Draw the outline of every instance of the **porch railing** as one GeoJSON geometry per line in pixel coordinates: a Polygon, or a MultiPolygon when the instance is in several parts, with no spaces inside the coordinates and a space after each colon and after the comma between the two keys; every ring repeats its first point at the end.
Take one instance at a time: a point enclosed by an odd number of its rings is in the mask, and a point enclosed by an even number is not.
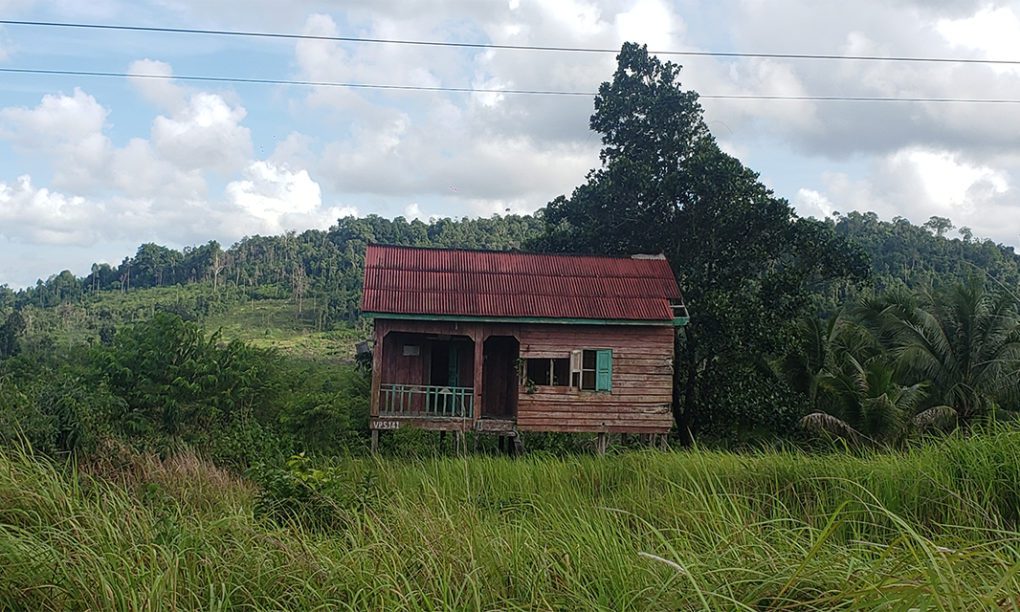
{"type": "Polygon", "coordinates": [[[380,390],[379,416],[439,417],[470,418],[473,414],[473,403],[474,395],[472,387],[399,384],[382,384],[380,390]]]}

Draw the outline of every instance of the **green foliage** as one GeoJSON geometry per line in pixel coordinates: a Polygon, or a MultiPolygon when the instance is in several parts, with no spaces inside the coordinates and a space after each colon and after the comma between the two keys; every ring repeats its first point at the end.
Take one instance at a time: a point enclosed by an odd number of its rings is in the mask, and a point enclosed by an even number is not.
{"type": "Polygon", "coordinates": [[[696,93],[681,88],[679,66],[648,55],[646,48],[628,43],[622,48],[613,80],[600,86],[590,127],[603,135],[602,166],[589,173],[588,180],[569,196],[552,200],[544,214],[548,234],[534,244],[538,248],[613,254],[664,253],[675,271],[692,317],[677,342],[677,388],[682,389],[674,410],[681,431],[699,430],[720,421],[752,426],[781,425],[775,402],[783,393],[769,376],[758,376],[760,357],[782,351],[789,337],[789,324],[809,303],[812,282],[859,279],[866,275],[866,258],[821,222],[796,218],[791,207],[759,182],[758,175],[721,151],[705,125],[696,93]]]}
{"type": "Polygon", "coordinates": [[[872,325],[880,325],[885,346],[895,357],[904,379],[928,383],[933,401],[954,408],[964,424],[993,415],[1004,401],[1014,410],[1020,407],[1020,315],[1020,305],[1008,292],[987,292],[983,282],[976,279],[967,284],[919,294],[916,302],[892,300],[871,316],[872,325]]]}
{"type": "Polygon", "coordinates": [[[301,315],[310,317],[319,331],[354,322],[358,314],[365,246],[370,243],[497,249],[520,248],[524,242],[541,234],[542,221],[535,217],[514,215],[484,219],[440,219],[425,223],[400,217],[389,220],[373,215],[364,218],[344,217],[328,231],[311,230],[296,234],[246,237],[225,251],[216,241],[178,251],[150,243],[141,245],[134,256],[125,258],[120,265],[94,264],[90,275],[78,280],[67,270],[16,294],[3,293],[3,303],[44,308],[66,305],[88,305],[97,294],[121,293],[126,295],[141,289],[160,288],[179,295],[170,310],[188,320],[212,315],[217,307],[236,299],[288,299],[301,315]],[[181,288],[197,284],[210,287],[193,302],[180,299],[181,288]]]}
{"type": "Polygon", "coordinates": [[[800,323],[800,338],[793,351],[775,364],[783,380],[806,395],[811,412],[804,424],[882,443],[901,444],[910,433],[958,423],[966,426],[987,418],[1002,418],[1020,411],[1020,300],[1006,291],[988,292],[981,281],[973,278],[966,284],[913,293],[895,292],[864,298],[826,320],[809,318],[800,323]]]}
{"type": "Polygon", "coordinates": [[[157,313],[151,321],[118,332],[112,348],[100,352],[100,369],[102,377],[116,394],[125,399],[128,410],[118,418],[126,428],[140,434],[155,434],[173,437],[192,431],[203,431],[227,422],[247,419],[254,413],[262,411],[275,399],[280,387],[270,375],[269,361],[273,356],[235,341],[221,347],[216,334],[208,338],[198,326],[166,313],[157,313]]]}
{"type": "Polygon", "coordinates": [[[8,315],[5,321],[0,327],[0,360],[17,354],[20,348],[19,341],[26,328],[26,322],[21,312],[15,310],[8,315]]]}
{"type": "Polygon", "coordinates": [[[352,463],[342,466],[317,466],[303,452],[289,458],[283,468],[267,468],[259,466],[249,472],[260,485],[260,492],[254,503],[256,515],[279,521],[298,521],[308,527],[319,529],[343,529],[358,522],[361,515],[379,502],[380,493],[377,487],[377,475],[372,464],[352,463]]]}
{"type": "MultiPolygon", "coordinates": [[[[83,279],[66,270],[17,293],[0,285],[0,360],[11,361],[16,353],[60,356],[39,375],[8,369],[8,391],[23,416],[6,420],[25,424],[44,448],[58,452],[107,431],[169,446],[181,441],[198,444],[230,465],[245,466],[256,447],[277,460],[297,450],[323,455],[363,450],[368,380],[348,367],[355,343],[368,333],[359,311],[365,247],[371,243],[487,249],[535,249],[606,254],[664,253],[676,272],[693,319],[677,337],[674,411],[681,433],[692,431],[732,442],[787,434],[796,418],[820,411],[883,443],[901,442],[907,433],[959,409],[965,423],[987,415],[1006,416],[1017,407],[1016,387],[1001,382],[1014,373],[1007,358],[959,375],[949,367],[936,376],[942,355],[905,345],[905,330],[886,325],[873,337],[861,330],[866,321],[840,323],[846,304],[892,291],[939,291],[959,284],[979,269],[1011,292],[1020,286],[1020,257],[1010,248],[977,238],[967,227],[951,240],[952,220],[936,217],[918,227],[901,218],[881,222],[876,214],[853,212],[824,221],[797,218],[788,203],[763,186],[755,173],[721,151],[705,125],[696,92],[682,89],[679,66],[650,56],[642,46],[624,45],[613,78],[600,87],[590,125],[602,138],[601,163],[569,197],[560,196],[535,215],[429,221],[346,217],[327,230],[247,237],[226,249],[215,241],[179,250],[146,242],[118,265],[96,264],[83,279]],[[144,325],[152,319],[179,320],[173,330],[144,325]],[[94,423],[79,407],[90,401],[101,407],[94,423]],[[822,318],[802,317],[812,306],[822,318]],[[992,390],[969,391],[972,382],[992,390]]],[[[954,316],[919,306],[933,318],[909,322],[929,341],[941,327],[948,344],[977,337],[946,323],[954,316]]],[[[403,432],[410,453],[435,452],[434,440],[403,432]]],[[[563,451],[578,447],[558,440],[547,444],[563,451]]]]}
{"type": "Polygon", "coordinates": [[[35,403],[30,395],[19,385],[15,384],[9,376],[0,376],[0,442],[7,445],[12,445],[20,441],[28,443],[32,448],[45,452],[55,450],[56,426],[52,417],[43,413],[35,403]]]}
{"type": "Polygon", "coordinates": [[[332,359],[297,359],[235,340],[228,342],[173,314],[157,311],[152,319],[123,327],[108,346],[75,346],[61,351],[51,344],[29,346],[22,354],[0,363],[0,441],[10,444],[21,438],[41,453],[87,455],[111,439],[136,447],[168,452],[187,444],[225,466],[243,470],[256,461],[276,465],[298,450],[327,455],[366,452],[370,373],[332,359]]]}
{"type": "Polygon", "coordinates": [[[0,608],[7,609],[565,609],[1008,609],[1020,587],[1015,567],[1020,554],[1017,510],[1020,487],[1020,434],[1002,430],[895,453],[811,457],[796,453],[645,452],[602,457],[495,459],[486,458],[372,462],[353,460],[326,466],[302,459],[277,474],[288,482],[275,490],[277,500],[320,490],[333,518],[319,523],[303,501],[278,518],[255,510],[268,494],[187,455],[158,460],[138,456],[118,469],[82,464],[76,471],[0,448],[0,608]]]}
{"type": "MultiPolygon", "coordinates": [[[[1015,253],[1013,248],[996,244],[990,240],[976,241],[961,229],[962,239],[952,239],[929,230],[931,226],[916,226],[899,216],[891,221],[881,221],[875,213],[852,212],[828,222],[837,234],[862,248],[870,257],[872,270],[870,287],[865,293],[871,290],[882,292],[899,289],[923,289],[938,288],[967,283],[977,270],[1009,287],[1020,288],[1020,256],[1015,253]]],[[[821,290],[827,310],[833,309],[848,298],[857,296],[859,292],[839,283],[830,283],[821,290]]]]}
{"type": "Polygon", "coordinates": [[[280,419],[283,429],[299,440],[304,450],[329,455],[349,451],[359,452],[364,450],[364,432],[368,430],[371,377],[371,372],[348,367],[328,369],[311,365],[300,366],[296,364],[289,367],[286,376],[293,388],[302,390],[288,397],[280,419]]]}

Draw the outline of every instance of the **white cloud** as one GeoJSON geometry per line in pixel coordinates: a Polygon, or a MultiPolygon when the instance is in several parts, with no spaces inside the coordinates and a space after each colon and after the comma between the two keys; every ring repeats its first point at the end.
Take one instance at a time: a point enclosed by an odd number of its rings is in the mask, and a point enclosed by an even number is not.
{"type": "MultiPolygon", "coordinates": [[[[1020,19],[1014,9],[1006,6],[998,7],[986,6],[972,16],[956,19],[941,19],[936,22],[936,30],[954,47],[979,51],[982,57],[989,59],[1014,59],[1020,55],[1020,19]]],[[[992,67],[995,71],[1018,71],[1017,66],[1000,65],[992,67]]]]}
{"type": "Polygon", "coordinates": [[[95,98],[76,87],[72,95],[56,94],[44,95],[39,105],[32,109],[12,107],[0,110],[0,119],[10,126],[0,133],[10,138],[17,144],[28,147],[36,145],[39,137],[63,143],[71,143],[90,138],[96,133],[102,131],[109,112],[97,102],[95,98]]]}
{"type": "Polygon", "coordinates": [[[921,191],[920,196],[941,210],[957,211],[966,215],[974,212],[978,205],[1006,192],[1009,188],[1008,178],[1004,172],[985,166],[974,165],[961,160],[950,152],[913,149],[899,152],[890,157],[888,162],[893,172],[914,173],[921,191]]]}
{"type": "MultiPolygon", "coordinates": [[[[44,96],[35,106],[0,109],[0,152],[6,165],[31,164],[7,174],[2,233],[22,244],[38,240],[105,243],[112,237],[189,243],[329,224],[354,209],[339,202],[358,202],[368,211],[425,218],[424,208],[452,216],[531,211],[578,184],[596,163],[600,137],[588,130],[592,99],[494,94],[465,95],[312,88],[267,89],[263,100],[258,90],[202,92],[176,81],[135,78],[130,81],[139,95],[118,99],[99,89],[44,96]],[[14,180],[31,168],[35,182],[14,180]],[[151,116],[148,134],[136,128],[151,116]]],[[[1020,6],[981,0],[867,0],[851,5],[783,0],[697,3],[662,0],[510,0],[506,2],[369,0],[279,2],[255,0],[242,15],[226,0],[162,0],[154,5],[102,0],[95,6],[122,21],[178,23],[193,27],[224,27],[392,38],[611,48],[631,39],[659,49],[720,49],[889,55],[1008,57],[1020,55],[1020,6]]],[[[1019,128],[1010,105],[705,101],[708,123],[727,151],[764,166],[758,169],[806,214],[874,209],[887,218],[900,214],[919,222],[939,213],[982,234],[1017,243],[1019,213],[1012,201],[1020,171],[1019,128]]],[[[344,44],[334,41],[259,41],[144,39],[117,48],[96,36],[94,50],[116,63],[135,56],[129,72],[172,76],[171,64],[207,56],[237,67],[257,56],[266,66],[291,64],[293,78],[373,83],[594,91],[616,68],[613,55],[344,44]],[[258,44],[265,56],[248,55],[247,43],[258,44]]],[[[671,58],[684,64],[683,84],[704,93],[737,93],[1020,98],[1020,70],[975,65],[671,58]]],[[[82,10],[63,1],[40,9],[57,17],[82,10]]]]}
{"type": "Polygon", "coordinates": [[[640,0],[628,11],[619,13],[614,20],[621,40],[637,42],[648,45],[650,50],[665,50],[672,49],[677,35],[675,29],[684,27],[682,23],[669,6],[660,0],[640,0]]]}
{"type": "Polygon", "coordinates": [[[160,115],[154,120],[152,128],[152,143],[161,156],[183,169],[217,170],[226,173],[238,170],[252,156],[252,143],[249,129],[240,124],[247,112],[242,106],[230,106],[222,96],[201,91],[190,97],[188,104],[170,117],[160,115]]]}
{"type": "Polygon", "coordinates": [[[128,79],[145,99],[161,108],[170,112],[177,112],[186,105],[187,91],[182,87],[165,77],[170,77],[174,74],[171,65],[161,61],[146,59],[133,61],[128,68],[128,73],[134,75],[149,75],[162,78],[148,78],[144,76],[133,76],[128,79]]]}
{"type": "MultiPolygon", "coordinates": [[[[744,3],[730,15],[728,47],[753,50],[902,56],[977,57],[990,54],[1016,56],[1015,10],[982,9],[979,2],[867,2],[827,5],[789,0],[744,3]],[[966,44],[976,45],[983,44],[978,53],[968,53],[966,44]]],[[[705,101],[710,117],[724,121],[746,139],[769,138],[793,147],[799,154],[844,160],[854,155],[882,155],[913,146],[979,150],[998,154],[1012,150],[1019,135],[1012,119],[1016,111],[1008,105],[927,103],[878,103],[705,101]]],[[[756,69],[761,61],[691,61],[686,82],[703,92],[719,89],[725,92],[897,97],[973,98],[1020,98],[1020,71],[1003,73],[988,66],[971,64],[896,62],[772,60],[767,62],[784,70],[785,74],[756,69]]]]}
{"type": "Polygon", "coordinates": [[[242,218],[246,233],[279,233],[286,230],[324,229],[341,217],[358,214],[354,207],[323,207],[320,187],[304,169],[296,170],[266,161],[254,161],[244,171],[244,179],[230,182],[225,189],[229,202],[243,213],[242,218]]]}
{"type": "Polygon", "coordinates": [[[98,103],[95,98],[76,87],[71,96],[63,94],[46,94],[35,108],[11,107],[0,110],[0,137],[11,141],[19,150],[50,158],[54,167],[54,184],[63,188],[81,188],[94,184],[96,176],[107,160],[112,145],[103,132],[108,116],[108,110],[98,103]]]}
{"type": "Polygon", "coordinates": [[[200,169],[182,169],[159,155],[148,140],[133,137],[124,147],[114,150],[106,169],[105,184],[116,189],[120,193],[129,197],[149,197],[170,200],[200,200],[205,198],[207,193],[206,181],[200,169]]]}
{"type": "Polygon", "coordinates": [[[806,188],[800,188],[796,194],[792,202],[796,210],[803,216],[809,216],[819,218],[823,218],[830,217],[836,209],[826,196],[815,190],[806,188]]]}
{"type": "Polygon", "coordinates": [[[405,207],[403,216],[407,219],[427,220],[427,217],[422,213],[419,203],[412,203],[405,207]]]}
{"type": "Polygon", "coordinates": [[[8,239],[43,244],[93,244],[96,239],[92,219],[104,216],[105,209],[100,205],[77,196],[69,196],[34,186],[28,175],[18,177],[12,184],[0,182],[0,233],[8,239]]]}

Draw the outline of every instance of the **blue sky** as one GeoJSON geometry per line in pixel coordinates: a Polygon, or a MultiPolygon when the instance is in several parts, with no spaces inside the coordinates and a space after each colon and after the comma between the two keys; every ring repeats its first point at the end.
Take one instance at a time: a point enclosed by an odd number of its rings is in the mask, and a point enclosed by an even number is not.
{"type": "MultiPolygon", "coordinates": [[[[147,80],[3,74],[0,80],[0,284],[23,286],[66,268],[82,275],[93,261],[118,262],[146,240],[179,247],[215,239],[227,245],[245,235],[329,227],[340,215],[473,216],[532,211],[580,183],[597,162],[598,136],[587,129],[590,98],[396,92],[147,80]]],[[[1020,2],[910,0],[806,3],[792,0],[557,0],[316,1],[128,0],[0,0],[0,18],[516,44],[615,48],[628,39],[657,49],[1020,58],[1020,2]]],[[[722,144],[807,217],[863,209],[922,222],[932,215],[946,216],[983,238],[1019,245],[1020,105],[873,104],[704,100],[707,123],[722,144]]],[[[293,79],[507,89],[595,90],[613,71],[612,55],[499,51],[0,26],[0,67],[293,79]]],[[[789,94],[1020,98],[1020,69],[1008,66],[692,58],[684,58],[684,84],[705,94],[789,94]]]]}

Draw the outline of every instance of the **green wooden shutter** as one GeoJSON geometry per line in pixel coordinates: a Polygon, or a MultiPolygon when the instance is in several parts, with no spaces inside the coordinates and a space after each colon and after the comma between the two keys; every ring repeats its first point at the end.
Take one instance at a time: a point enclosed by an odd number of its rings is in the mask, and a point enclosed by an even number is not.
{"type": "Polygon", "coordinates": [[[596,351],[596,391],[611,391],[612,387],[612,349],[601,349],[596,351]]]}

